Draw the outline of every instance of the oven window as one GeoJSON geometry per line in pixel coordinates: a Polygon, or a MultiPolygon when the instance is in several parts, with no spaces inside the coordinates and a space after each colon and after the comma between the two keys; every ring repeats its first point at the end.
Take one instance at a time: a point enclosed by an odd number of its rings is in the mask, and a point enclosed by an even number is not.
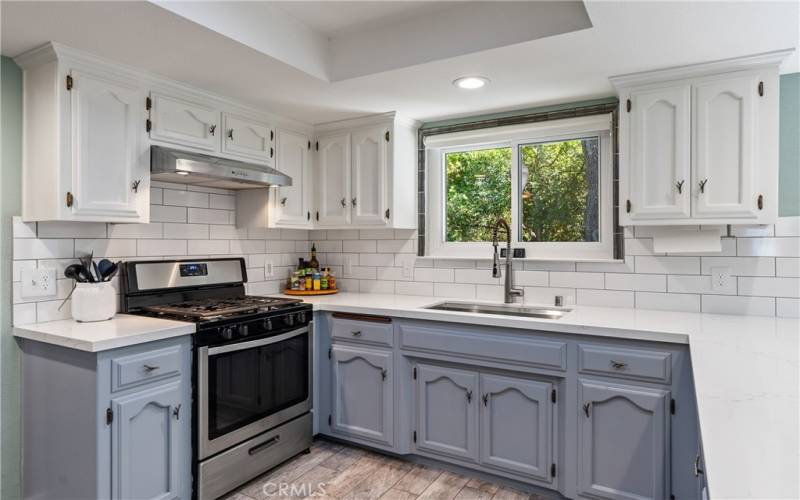
{"type": "Polygon", "coordinates": [[[273,344],[209,356],[209,439],[214,439],[260,419],[304,401],[308,398],[308,367],[309,334],[305,333],[273,344]]]}

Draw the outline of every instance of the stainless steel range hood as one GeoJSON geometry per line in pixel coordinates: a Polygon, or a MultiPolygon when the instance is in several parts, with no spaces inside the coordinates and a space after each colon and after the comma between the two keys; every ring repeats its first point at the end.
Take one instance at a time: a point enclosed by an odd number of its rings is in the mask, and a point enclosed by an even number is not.
{"type": "Polygon", "coordinates": [[[227,189],[246,189],[261,188],[271,186],[292,186],[291,178],[274,169],[264,166],[197,153],[193,153],[159,146],[151,146],[151,180],[227,189]]]}

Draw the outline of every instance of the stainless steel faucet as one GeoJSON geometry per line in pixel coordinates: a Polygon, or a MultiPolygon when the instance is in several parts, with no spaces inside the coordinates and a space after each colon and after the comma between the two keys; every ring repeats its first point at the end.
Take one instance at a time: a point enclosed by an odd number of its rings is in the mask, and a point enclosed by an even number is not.
{"type": "Polygon", "coordinates": [[[512,250],[511,245],[511,235],[510,228],[507,222],[501,218],[496,221],[493,227],[492,236],[492,244],[494,248],[492,276],[499,279],[502,275],[500,270],[499,253],[498,248],[499,244],[498,239],[498,230],[501,225],[506,232],[506,247],[507,249],[505,267],[504,294],[504,302],[510,304],[514,302],[513,297],[524,295],[524,290],[513,286],[512,250]]]}

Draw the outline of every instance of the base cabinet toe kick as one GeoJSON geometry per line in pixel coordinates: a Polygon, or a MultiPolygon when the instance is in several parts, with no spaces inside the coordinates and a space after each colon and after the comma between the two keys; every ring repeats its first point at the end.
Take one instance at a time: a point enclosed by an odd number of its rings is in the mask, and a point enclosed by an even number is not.
{"type": "Polygon", "coordinates": [[[689,354],[687,345],[464,325],[438,322],[320,312],[316,314],[318,360],[316,430],[325,436],[396,454],[421,457],[481,472],[543,494],[557,492],[567,498],[665,500],[704,497],[706,486],[689,354]]]}

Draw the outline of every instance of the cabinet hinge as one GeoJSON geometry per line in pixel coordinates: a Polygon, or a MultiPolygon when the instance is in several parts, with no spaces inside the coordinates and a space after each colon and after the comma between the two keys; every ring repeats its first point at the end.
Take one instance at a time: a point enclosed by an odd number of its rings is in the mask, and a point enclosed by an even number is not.
{"type": "Polygon", "coordinates": [[[387,131],[385,133],[385,139],[388,143],[390,140],[390,133],[391,132],[387,131]]]}
{"type": "Polygon", "coordinates": [[[631,111],[632,107],[632,101],[629,99],[627,99],[626,104],[626,111],[629,112],[631,111]]]}
{"type": "Polygon", "coordinates": [[[109,407],[106,411],[106,424],[109,425],[113,422],[114,417],[114,413],[112,409],[110,408],[109,407]]]}
{"type": "Polygon", "coordinates": [[[557,401],[557,394],[555,389],[554,388],[551,392],[551,401],[552,403],[556,403],[557,401]]]}
{"type": "Polygon", "coordinates": [[[328,425],[331,426],[332,424],[332,416],[330,413],[328,416],[328,425]]]}
{"type": "Polygon", "coordinates": [[[149,132],[151,131],[152,127],[152,121],[149,119],[147,119],[146,122],[146,131],[149,132]]]}
{"type": "Polygon", "coordinates": [[[415,431],[413,431],[412,436],[412,440],[415,444],[417,441],[417,432],[415,431]]]}
{"type": "Polygon", "coordinates": [[[330,347],[328,350],[328,359],[332,359],[332,350],[330,347]]]}
{"type": "Polygon", "coordinates": [[[66,89],[69,91],[71,91],[73,87],[73,79],[71,75],[67,75],[66,78],[66,89]]]}
{"type": "Polygon", "coordinates": [[[764,95],[764,82],[762,81],[760,81],[758,85],[758,92],[759,96],[763,97],[764,95]]]}
{"type": "Polygon", "coordinates": [[[630,200],[626,200],[626,212],[629,213],[630,213],[632,209],[632,205],[630,200]]]}
{"type": "Polygon", "coordinates": [[[415,381],[417,378],[417,369],[415,366],[412,371],[412,376],[415,381]]]}
{"type": "Polygon", "coordinates": [[[674,415],[676,411],[676,403],[675,399],[671,399],[670,402],[670,413],[674,415]]]}
{"type": "Polygon", "coordinates": [[[555,463],[552,463],[550,469],[551,477],[556,477],[557,468],[555,463]]]}
{"type": "Polygon", "coordinates": [[[317,152],[319,149],[319,143],[317,140],[315,143],[315,148],[317,152]]]}
{"type": "Polygon", "coordinates": [[[146,97],[146,110],[151,110],[152,105],[152,101],[150,97],[146,97]]]}

